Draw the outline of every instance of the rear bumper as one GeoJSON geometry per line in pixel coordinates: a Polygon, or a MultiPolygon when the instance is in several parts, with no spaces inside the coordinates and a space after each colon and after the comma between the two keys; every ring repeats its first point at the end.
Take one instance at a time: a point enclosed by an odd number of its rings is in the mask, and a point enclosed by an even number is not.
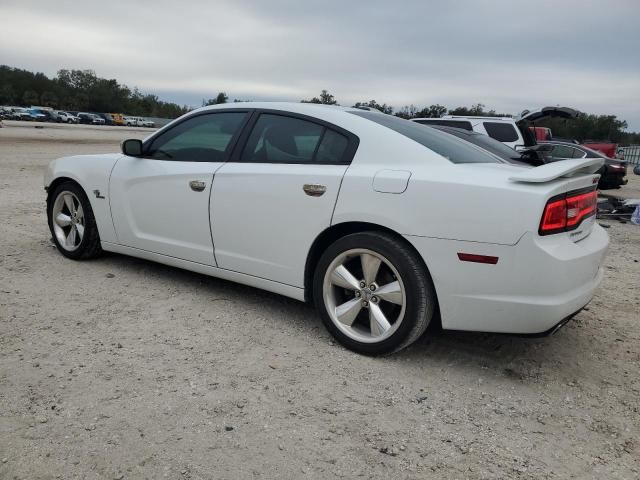
{"type": "Polygon", "coordinates": [[[545,333],[584,307],[591,299],[603,276],[602,263],[609,243],[608,234],[596,223],[590,235],[577,243],[573,242],[567,233],[543,237],[528,232],[513,246],[413,237],[406,237],[422,255],[432,276],[438,297],[443,329],[530,334],[545,333]],[[456,257],[458,252],[500,257],[496,265],[462,262],[456,257]]]}

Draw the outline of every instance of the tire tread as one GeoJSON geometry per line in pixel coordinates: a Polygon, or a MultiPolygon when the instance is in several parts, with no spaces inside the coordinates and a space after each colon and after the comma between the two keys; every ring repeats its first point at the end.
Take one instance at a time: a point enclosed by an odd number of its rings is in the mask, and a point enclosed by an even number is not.
{"type": "Polygon", "coordinates": [[[51,200],[47,208],[47,213],[50,231],[58,249],[65,257],[76,260],[86,260],[100,256],[103,252],[101,246],[99,234],[93,211],[89,200],[86,194],[80,185],[73,181],[65,181],[56,187],[51,196],[51,200]],[[64,190],[71,191],[80,199],[85,217],[85,230],[86,234],[83,240],[83,244],[75,251],[69,252],[58,246],[52,224],[52,212],[53,204],[59,193],[64,190]]]}
{"type": "Polygon", "coordinates": [[[317,308],[320,312],[323,320],[338,341],[347,347],[358,352],[371,355],[381,355],[394,353],[405,348],[422,336],[427,329],[434,315],[437,299],[431,278],[422,261],[405,240],[391,233],[376,231],[365,231],[344,236],[334,242],[322,255],[318,263],[314,277],[313,297],[317,308]],[[332,322],[326,311],[322,290],[325,265],[328,265],[340,250],[350,243],[354,243],[363,248],[371,248],[372,244],[381,246],[392,251],[394,255],[400,256],[403,269],[402,274],[405,279],[411,278],[414,287],[410,291],[414,297],[415,311],[411,320],[412,324],[411,328],[397,344],[392,340],[395,334],[382,342],[378,351],[374,351],[364,344],[358,343],[351,339],[343,339],[336,335],[332,322]]]}

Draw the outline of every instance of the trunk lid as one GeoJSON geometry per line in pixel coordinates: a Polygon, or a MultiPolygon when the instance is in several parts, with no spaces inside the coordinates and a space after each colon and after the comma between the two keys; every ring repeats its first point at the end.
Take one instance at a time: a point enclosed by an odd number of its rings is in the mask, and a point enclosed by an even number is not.
{"type": "MultiPolygon", "coordinates": [[[[572,159],[531,168],[531,167],[502,164],[479,163],[475,164],[459,164],[455,167],[465,169],[470,181],[474,184],[492,185],[496,188],[505,192],[504,201],[501,202],[501,208],[518,213],[505,214],[516,223],[521,224],[526,229],[537,233],[546,206],[550,199],[557,199],[595,190],[599,177],[596,172],[601,168],[604,159],[594,158],[572,159]]],[[[554,233],[553,236],[564,235],[575,243],[583,239],[591,233],[595,222],[595,214],[583,219],[578,226],[570,230],[554,233]]]]}
{"type": "MultiPolygon", "coordinates": [[[[604,160],[600,158],[586,158],[584,159],[573,159],[556,162],[533,168],[511,176],[509,180],[513,182],[534,184],[557,183],[556,188],[560,191],[550,198],[557,198],[567,194],[567,198],[571,198],[573,192],[579,192],[584,193],[589,190],[594,191],[600,176],[595,174],[602,167],[604,160]]],[[[591,232],[595,223],[595,213],[583,219],[576,227],[557,234],[567,235],[572,242],[577,242],[587,237],[591,232]]]]}
{"type": "Polygon", "coordinates": [[[542,107],[524,110],[517,116],[514,119],[516,123],[525,122],[532,122],[550,117],[557,117],[569,119],[572,118],[576,118],[579,112],[576,110],[568,107],[552,106],[548,106],[546,107],[542,107]]]}

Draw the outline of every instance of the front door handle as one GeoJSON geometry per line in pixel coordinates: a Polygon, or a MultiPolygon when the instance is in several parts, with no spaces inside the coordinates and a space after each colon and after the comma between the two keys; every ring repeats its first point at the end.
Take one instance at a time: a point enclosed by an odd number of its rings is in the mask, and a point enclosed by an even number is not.
{"type": "Polygon", "coordinates": [[[303,191],[308,195],[310,196],[317,197],[322,196],[326,191],[326,186],[318,184],[305,184],[303,187],[303,191]]]}
{"type": "Polygon", "coordinates": [[[188,183],[190,187],[193,191],[200,192],[204,191],[206,187],[206,183],[202,181],[193,180],[188,183]]]}

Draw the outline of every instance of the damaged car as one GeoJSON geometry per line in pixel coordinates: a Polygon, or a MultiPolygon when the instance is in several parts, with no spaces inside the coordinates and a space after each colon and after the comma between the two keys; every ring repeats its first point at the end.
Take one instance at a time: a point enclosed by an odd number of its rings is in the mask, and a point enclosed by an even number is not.
{"type": "Polygon", "coordinates": [[[549,141],[539,144],[549,146],[549,150],[544,151],[545,163],[555,161],[562,161],[567,159],[584,158],[598,158],[603,160],[603,164],[599,171],[600,178],[597,185],[600,190],[615,189],[627,184],[627,162],[623,160],[608,157],[603,153],[583,145],[577,144],[553,141],[549,141]]]}
{"type": "Polygon", "coordinates": [[[326,328],[342,345],[360,353],[376,355],[397,351],[417,341],[433,321],[445,329],[525,334],[553,333],[590,301],[603,276],[602,264],[609,242],[607,234],[595,221],[597,173],[604,161],[599,158],[578,158],[532,168],[508,163],[483,148],[445,132],[385,114],[353,108],[297,103],[248,102],[204,107],[184,115],[144,139],[124,140],[120,153],[63,157],[50,162],[45,177],[48,225],[59,253],[72,260],[86,260],[107,251],[146,259],[252,286],[315,304],[326,328]]]}

